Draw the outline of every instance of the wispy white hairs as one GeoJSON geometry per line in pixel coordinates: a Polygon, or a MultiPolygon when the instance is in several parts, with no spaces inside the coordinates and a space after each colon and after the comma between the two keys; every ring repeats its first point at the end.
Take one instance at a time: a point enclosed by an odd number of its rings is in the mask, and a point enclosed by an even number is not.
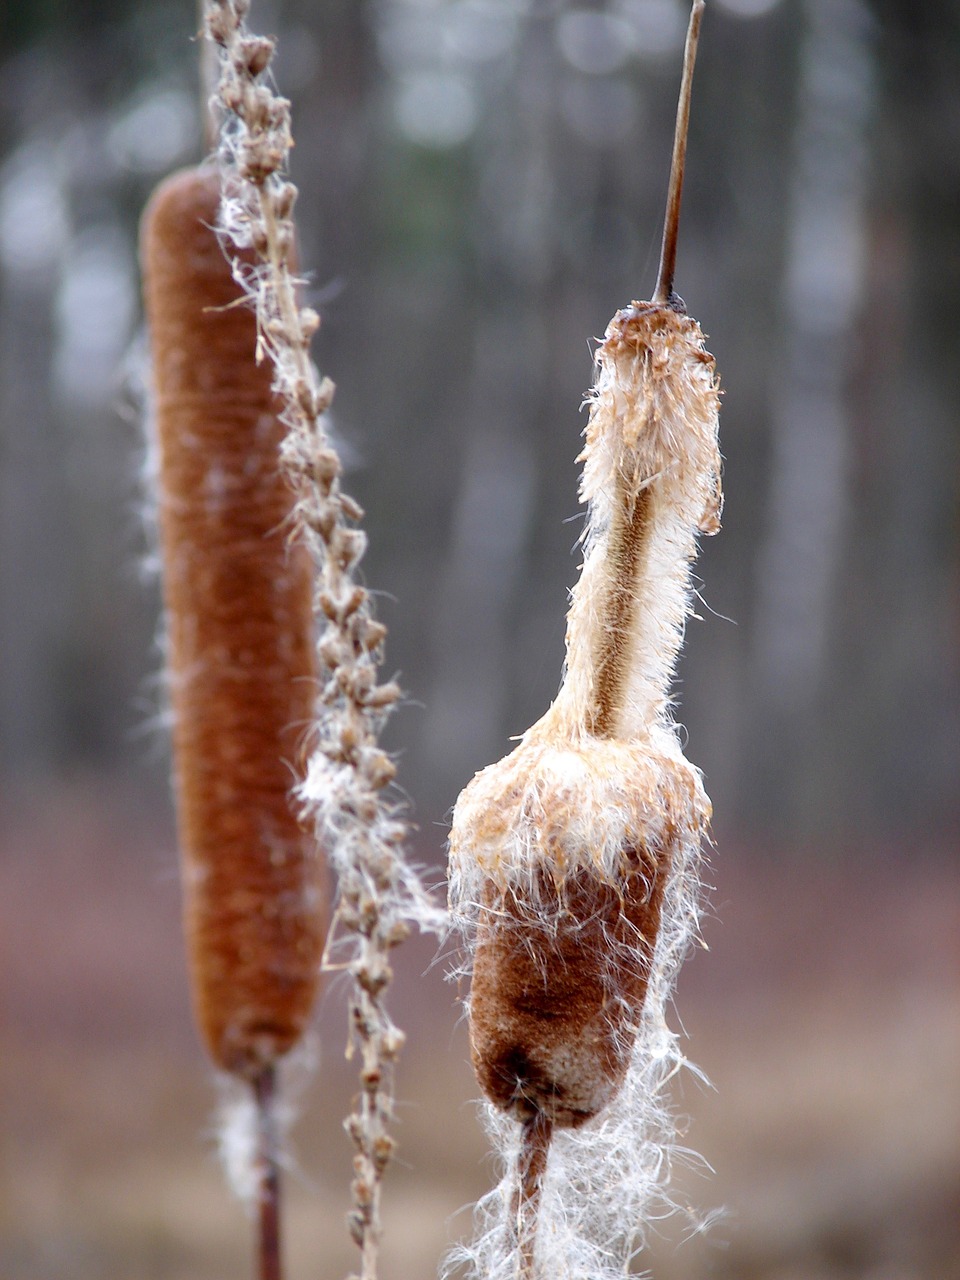
{"type": "Polygon", "coordinates": [[[252,268],[234,255],[235,274],[256,305],[260,355],[271,358],[287,431],[281,460],[293,490],[292,535],[308,545],[317,565],[316,613],[320,623],[320,690],[306,777],[299,791],[304,811],[339,878],[332,943],[354,978],[349,1035],[360,1051],[361,1094],[358,1109],[346,1122],[357,1149],[350,1230],[361,1251],[363,1280],[376,1276],[380,1230],[380,1184],[394,1144],[387,1130],[392,1114],[391,1068],[404,1038],[385,1011],[384,994],[391,977],[388,953],[408,934],[410,922],[433,928],[440,918],[403,853],[407,827],[387,792],[396,769],[377,741],[382,725],[400,695],[397,686],[377,679],[386,629],[373,618],[369,593],[359,582],[358,567],[366,546],[360,506],[341,489],[341,463],[325,426],[334,391],[332,381],[319,375],[309,356],[309,342],[320,321],[315,311],[299,304],[292,260],[295,234],[292,212],[297,190],[285,175],[291,138],[289,104],[268,85],[272,40],[250,34],[244,24],[249,0],[207,0],[206,32],[220,50],[220,75],[216,98],[221,118],[219,162],[222,178],[221,228],[226,249],[251,247],[258,261],[252,268]]]}

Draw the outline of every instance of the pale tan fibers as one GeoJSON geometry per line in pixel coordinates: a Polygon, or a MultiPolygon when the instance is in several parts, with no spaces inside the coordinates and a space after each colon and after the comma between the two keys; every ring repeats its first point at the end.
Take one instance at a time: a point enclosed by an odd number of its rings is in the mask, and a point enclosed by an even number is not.
{"type": "Polygon", "coordinates": [[[583,563],[568,615],[565,671],[557,699],[508,756],[478,773],[456,802],[450,838],[450,897],[453,914],[471,941],[471,1051],[479,1082],[493,1105],[519,1122],[519,1131],[491,1124],[514,1171],[478,1209],[481,1236],[459,1254],[484,1279],[620,1275],[642,1232],[642,1213],[669,1178],[665,1147],[670,1121],[660,1092],[681,1057],[663,1014],[672,978],[696,924],[699,853],[712,811],[698,772],[683,756],[671,710],[671,681],[692,599],[691,570],[698,534],[717,532],[721,502],[717,379],[699,327],[674,301],[633,304],[613,317],[597,356],[598,374],[591,397],[580,494],[588,507],[583,563]],[[612,1193],[623,1214],[608,1212],[612,1179],[621,1184],[612,1193]]]}
{"type": "Polygon", "coordinates": [[[382,726],[401,693],[396,684],[378,680],[386,629],[375,617],[359,568],[366,546],[361,507],[341,488],[342,466],[328,430],[334,383],[319,374],[308,351],[320,317],[301,302],[292,258],[296,232],[292,213],[298,190],[285,176],[292,139],[289,102],[273,91],[270,81],[274,41],[247,31],[248,0],[204,0],[205,30],[219,51],[219,80],[214,106],[219,119],[219,161],[222,195],[219,225],[236,276],[256,306],[257,346],[250,359],[269,355],[286,431],[279,456],[291,490],[293,536],[306,544],[316,564],[315,618],[319,626],[317,706],[308,741],[310,762],[299,795],[303,811],[337,874],[337,896],[331,933],[339,964],[353,976],[349,1027],[350,1043],[359,1050],[361,1087],[356,1110],[346,1123],[356,1148],[350,1230],[362,1253],[362,1277],[373,1280],[378,1269],[380,1183],[395,1144],[387,1129],[392,1118],[392,1067],[404,1039],[384,1007],[391,975],[389,952],[408,935],[410,921],[432,925],[437,917],[403,851],[407,828],[388,789],[395,775],[395,765],[377,743],[382,726]],[[254,266],[242,251],[251,249],[254,266]]]}
{"type": "Polygon", "coordinates": [[[598,372],[587,430],[581,496],[588,505],[583,564],[568,616],[564,678],[555,702],[505,759],[479,772],[457,801],[450,838],[452,874],[472,881],[475,871],[512,885],[526,882],[534,865],[542,858],[554,880],[588,866],[615,885],[623,848],[662,844],[667,826],[700,833],[711,813],[697,771],[684,759],[670,711],[670,684],[692,598],[690,571],[698,534],[718,531],[721,500],[717,381],[697,323],[669,307],[636,303],[615,315],[597,355],[598,372]]]}

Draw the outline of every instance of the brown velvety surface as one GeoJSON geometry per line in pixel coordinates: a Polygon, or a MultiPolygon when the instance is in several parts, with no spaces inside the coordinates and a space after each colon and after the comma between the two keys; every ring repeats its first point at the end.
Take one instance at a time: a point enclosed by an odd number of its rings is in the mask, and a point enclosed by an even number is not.
{"type": "Polygon", "coordinates": [[[255,365],[256,328],[251,310],[236,303],[239,291],[210,226],[216,222],[219,191],[215,173],[190,169],[163,183],[143,218],[142,252],[153,359],[156,426],[160,449],[160,504],[170,692],[173,706],[176,785],[190,967],[198,1022],[211,1056],[224,1069],[245,1074],[287,1050],[298,1039],[313,1006],[324,933],[323,872],[311,839],[300,830],[289,793],[300,772],[302,739],[312,716],[315,692],[310,559],[304,548],[287,545],[290,491],[278,472],[277,451],[284,432],[271,391],[270,361],[255,365]]]}
{"type": "Polygon", "coordinates": [[[526,1120],[539,1112],[561,1127],[578,1127],[597,1113],[612,1099],[624,1078],[646,993],[653,947],[658,929],[669,854],[641,856],[628,850],[621,894],[590,871],[579,871],[557,886],[542,872],[535,897],[544,918],[530,920],[536,908],[512,891],[501,891],[489,880],[479,929],[470,998],[472,1059],[482,1088],[493,1102],[526,1120]]]}

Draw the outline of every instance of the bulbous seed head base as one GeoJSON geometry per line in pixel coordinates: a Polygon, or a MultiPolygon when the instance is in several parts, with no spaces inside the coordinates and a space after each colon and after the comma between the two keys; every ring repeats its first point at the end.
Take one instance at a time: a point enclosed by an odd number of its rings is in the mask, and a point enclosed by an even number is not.
{"type": "Polygon", "coordinates": [[[452,890],[457,903],[472,903],[476,922],[470,1006],[471,1055],[480,1085],[490,1100],[522,1122],[542,1113],[557,1127],[576,1128],[599,1113],[614,1097],[626,1073],[643,1010],[664,893],[673,860],[699,841],[710,814],[699,776],[665,734],[658,743],[623,743],[583,736],[575,744],[544,741],[550,712],[508,757],[478,773],[458,800],[451,837],[452,890]]]}

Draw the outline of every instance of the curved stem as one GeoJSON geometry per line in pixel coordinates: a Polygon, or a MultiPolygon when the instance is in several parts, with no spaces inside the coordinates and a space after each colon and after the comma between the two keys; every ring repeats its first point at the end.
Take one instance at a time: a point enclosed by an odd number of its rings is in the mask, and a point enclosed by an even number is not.
{"type": "Polygon", "coordinates": [[[675,128],[675,134],[658,278],[652,302],[666,304],[672,300],[676,262],[679,218],[681,205],[693,75],[704,4],[704,0],[694,0],[686,38],[682,77],[675,128]]]}

